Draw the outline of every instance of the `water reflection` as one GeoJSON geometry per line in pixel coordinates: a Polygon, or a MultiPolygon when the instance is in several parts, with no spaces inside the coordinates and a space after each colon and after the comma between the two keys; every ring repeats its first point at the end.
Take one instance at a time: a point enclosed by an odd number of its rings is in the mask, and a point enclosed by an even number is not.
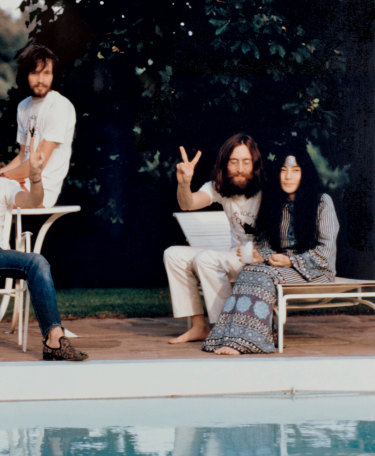
{"type": "Polygon", "coordinates": [[[278,425],[261,425],[225,428],[177,428],[175,432],[174,448],[171,454],[174,456],[199,455],[216,456],[237,455],[260,456],[276,456],[280,455],[279,447],[280,437],[278,425]]]}
{"type": "Polygon", "coordinates": [[[104,427],[82,428],[35,428],[6,430],[0,431],[0,455],[21,456],[106,456],[119,454],[129,456],[193,456],[197,455],[212,456],[290,456],[294,455],[315,456],[330,456],[334,455],[349,456],[375,454],[375,421],[323,421],[304,422],[297,424],[259,424],[230,427],[190,427],[186,426],[176,427],[104,427]]]}

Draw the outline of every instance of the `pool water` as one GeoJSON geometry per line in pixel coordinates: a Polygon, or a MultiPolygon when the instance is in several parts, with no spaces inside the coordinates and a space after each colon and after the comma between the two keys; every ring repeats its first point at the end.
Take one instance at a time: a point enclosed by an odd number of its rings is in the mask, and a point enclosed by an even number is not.
{"type": "Polygon", "coordinates": [[[194,455],[217,456],[276,456],[298,455],[327,456],[338,455],[347,456],[375,454],[375,399],[373,395],[282,397],[255,397],[251,396],[225,397],[102,400],[84,401],[0,402],[0,455],[45,456],[123,455],[130,456],[185,456],[194,455]]]}

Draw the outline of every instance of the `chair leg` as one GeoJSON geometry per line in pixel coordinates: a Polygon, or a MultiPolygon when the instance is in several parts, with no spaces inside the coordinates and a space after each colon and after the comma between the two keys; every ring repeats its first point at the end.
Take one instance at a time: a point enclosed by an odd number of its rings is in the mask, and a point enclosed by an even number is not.
{"type": "Polygon", "coordinates": [[[30,294],[28,290],[26,292],[25,306],[24,325],[23,344],[23,352],[27,352],[28,329],[29,320],[30,302],[30,294]]]}
{"type": "Polygon", "coordinates": [[[18,333],[19,346],[22,342],[23,310],[23,292],[24,280],[16,280],[16,291],[14,299],[14,303],[12,319],[11,325],[9,333],[13,334],[15,332],[18,321],[19,335],[18,333]]]}
{"type": "Polygon", "coordinates": [[[280,284],[277,286],[277,290],[278,312],[278,347],[279,353],[283,353],[283,337],[284,325],[286,322],[286,303],[282,293],[282,288],[280,284]]]}
{"type": "Polygon", "coordinates": [[[279,316],[278,327],[278,347],[279,353],[283,353],[283,326],[284,326],[279,316]]]}
{"type": "Polygon", "coordinates": [[[23,292],[24,282],[23,280],[19,280],[18,282],[17,280],[16,291],[16,298],[15,303],[18,309],[18,344],[22,346],[23,330],[23,292]]]}
{"type": "MultiPolygon", "coordinates": [[[[3,295],[0,306],[0,321],[2,320],[6,312],[11,298],[10,295],[3,295]]],[[[12,289],[13,281],[14,280],[10,278],[6,278],[4,288],[8,290],[12,289]]]]}
{"type": "Polygon", "coordinates": [[[18,304],[17,293],[15,297],[14,296],[14,301],[12,319],[11,326],[9,332],[9,333],[13,334],[15,331],[17,325],[19,313],[19,308],[18,304]]]}

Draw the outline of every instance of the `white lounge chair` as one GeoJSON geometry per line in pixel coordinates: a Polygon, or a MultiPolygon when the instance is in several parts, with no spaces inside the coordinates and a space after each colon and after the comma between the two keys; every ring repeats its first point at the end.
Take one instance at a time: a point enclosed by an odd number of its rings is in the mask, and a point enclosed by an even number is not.
{"type": "Polygon", "coordinates": [[[229,220],[223,211],[202,211],[200,212],[176,212],[173,214],[177,220],[184,234],[189,245],[193,247],[198,247],[216,250],[226,250],[230,249],[231,244],[229,220]]]}

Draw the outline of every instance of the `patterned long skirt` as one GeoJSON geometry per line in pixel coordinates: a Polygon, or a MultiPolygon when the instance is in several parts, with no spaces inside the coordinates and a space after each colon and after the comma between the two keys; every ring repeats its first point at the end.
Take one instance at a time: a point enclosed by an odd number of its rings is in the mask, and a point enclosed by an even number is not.
{"type": "MultiPolygon", "coordinates": [[[[277,268],[261,264],[256,265],[245,265],[238,277],[231,295],[227,300],[216,324],[210,332],[202,346],[202,350],[210,352],[223,346],[231,347],[244,354],[253,353],[274,353],[275,349],[272,332],[272,326],[273,308],[277,300],[277,293],[276,284],[281,283],[299,283],[307,281],[294,269],[287,267],[277,268]]],[[[314,279],[313,282],[331,282],[330,278],[323,273],[320,277],[314,279]]]]}

